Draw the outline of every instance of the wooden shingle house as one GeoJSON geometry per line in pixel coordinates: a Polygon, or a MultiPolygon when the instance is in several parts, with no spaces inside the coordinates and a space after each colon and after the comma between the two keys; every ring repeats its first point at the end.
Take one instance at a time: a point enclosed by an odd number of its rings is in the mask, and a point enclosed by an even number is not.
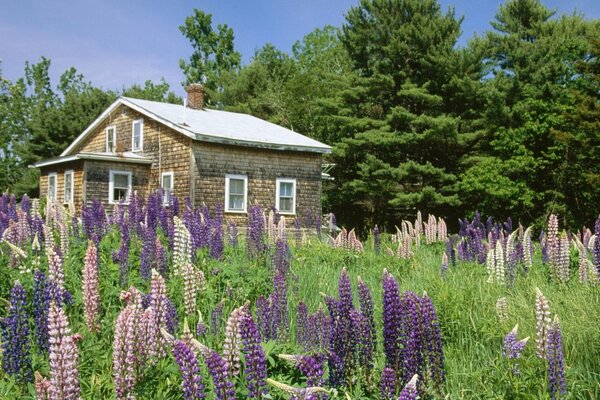
{"type": "Polygon", "coordinates": [[[171,192],[182,200],[189,197],[195,205],[205,204],[212,208],[223,204],[226,217],[243,217],[252,203],[256,202],[264,207],[275,206],[281,214],[295,215],[309,209],[315,215],[321,211],[322,155],[332,151],[329,146],[277,125],[246,114],[206,109],[203,106],[204,93],[201,85],[189,85],[187,106],[162,103],[123,97],[118,99],[75,139],[59,157],[38,162],[34,166],[41,169],[40,195],[66,203],[72,202],[77,209],[95,199],[101,200],[106,207],[119,202],[127,202],[134,190],[144,196],[161,186],[167,194],[171,192]]]}

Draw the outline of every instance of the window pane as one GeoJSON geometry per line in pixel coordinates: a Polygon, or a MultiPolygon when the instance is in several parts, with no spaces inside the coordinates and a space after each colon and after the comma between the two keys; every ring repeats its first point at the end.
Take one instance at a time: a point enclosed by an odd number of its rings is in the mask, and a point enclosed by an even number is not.
{"type": "Polygon", "coordinates": [[[117,188],[116,187],[113,191],[113,200],[116,202],[123,200],[127,200],[127,189],[117,188]]]}
{"type": "Polygon", "coordinates": [[[54,199],[55,198],[56,190],[56,177],[54,176],[50,177],[49,176],[48,185],[48,196],[50,199],[54,199]]]}
{"type": "Polygon", "coordinates": [[[124,174],[114,174],[113,179],[115,188],[123,188],[127,189],[129,185],[129,176],[124,174]]]}
{"type": "Polygon", "coordinates": [[[163,179],[162,186],[165,191],[166,192],[170,191],[172,187],[171,180],[171,175],[163,175],[163,179]]]}
{"type": "Polygon", "coordinates": [[[230,193],[229,200],[229,209],[238,210],[243,210],[244,208],[244,196],[242,195],[231,195],[230,193]]]}
{"type": "Polygon", "coordinates": [[[230,188],[229,190],[230,194],[242,195],[243,197],[244,191],[244,180],[240,179],[230,179],[230,188]]]}
{"type": "Polygon", "coordinates": [[[280,210],[278,211],[287,212],[292,212],[293,210],[293,202],[292,198],[280,198],[280,210]]]}
{"type": "Polygon", "coordinates": [[[71,193],[72,185],[72,173],[71,175],[70,173],[65,175],[65,179],[64,196],[64,201],[69,202],[67,201],[71,201],[71,197],[72,197],[71,193]]]}
{"type": "Polygon", "coordinates": [[[285,197],[292,197],[293,193],[293,183],[289,182],[280,182],[280,196],[285,197]]]}

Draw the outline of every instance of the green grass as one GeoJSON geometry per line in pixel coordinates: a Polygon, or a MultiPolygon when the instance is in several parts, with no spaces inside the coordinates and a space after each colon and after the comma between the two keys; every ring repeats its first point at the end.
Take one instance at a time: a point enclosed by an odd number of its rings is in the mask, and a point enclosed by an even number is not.
{"type": "MultiPolygon", "coordinates": [[[[292,249],[293,257],[290,271],[298,278],[290,280],[289,309],[291,331],[287,343],[265,343],[269,359],[269,376],[288,383],[300,384],[299,374],[277,358],[275,354],[300,352],[294,341],[296,305],[303,300],[311,311],[325,307],[321,293],[337,296],[337,282],[342,268],[346,267],[355,286],[359,275],[372,290],[379,333],[379,349],[375,375],[379,376],[384,361],[381,349],[381,280],[384,267],[395,276],[402,290],[411,290],[419,294],[426,291],[435,304],[439,318],[444,347],[447,379],[445,390],[446,399],[502,399],[506,398],[549,399],[544,361],[535,357],[535,319],[534,310],[535,288],[539,287],[549,300],[552,313],[560,316],[563,337],[569,399],[600,399],[600,287],[578,284],[574,263],[571,281],[565,285],[554,284],[549,278],[548,267],[542,264],[538,253],[534,267],[526,275],[521,270],[513,287],[488,284],[484,265],[460,262],[449,269],[445,280],[440,275],[441,255],[444,249],[441,243],[416,249],[413,259],[403,260],[383,254],[376,256],[368,242],[363,253],[354,253],[332,248],[311,237],[311,244],[292,249]],[[503,337],[518,323],[520,338],[531,337],[520,362],[520,375],[514,375],[502,354],[503,337]],[[509,321],[499,322],[494,305],[499,297],[507,297],[509,305],[509,321]]],[[[73,243],[71,253],[65,263],[68,289],[74,294],[75,304],[67,308],[72,331],[84,335],[80,347],[80,378],[83,399],[115,398],[112,377],[112,339],[114,322],[123,305],[119,299],[118,266],[112,262],[111,252],[118,247],[119,239],[117,230],[104,238],[100,247],[102,316],[100,333],[89,333],[84,324],[81,294],[81,271],[86,243],[82,240],[73,243]]],[[[242,244],[237,248],[226,247],[224,261],[209,260],[202,252],[196,264],[205,273],[207,284],[196,304],[206,322],[210,323],[210,312],[219,301],[224,301],[225,314],[248,300],[253,301],[260,295],[267,295],[271,289],[270,256],[255,260],[248,260],[242,244]]],[[[182,399],[178,367],[170,357],[148,368],[138,386],[138,399],[182,399]]],[[[7,300],[13,280],[20,279],[31,298],[31,278],[8,268],[7,249],[3,247],[4,253],[0,255],[0,297],[7,300]]],[[[26,387],[16,384],[8,377],[0,375],[0,399],[31,399],[34,393],[32,385],[26,387]]],[[[171,280],[168,284],[169,295],[178,307],[179,315],[183,316],[182,285],[180,280],[171,280]]],[[[367,388],[355,383],[346,394],[351,398],[376,398],[376,383],[367,388]]],[[[34,356],[34,368],[47,377],[49,372],[47,356],[34,356]]],[[[134,266],[129,283],[148,293],[148,283],[140,279],[134,266]]],[[[130,258],[133,266],[139,264],[139,243],[133,241],[130,258]]],[[[219,349],[223,340],[221,335],[203,339],[207,344],[219,349]]],[[[199,318],[193,314],[188,319],[193,326],[199,318]]],[[[238,383],[239,398],[243,397],[243,383],[238,383]]],[[[278,399],[279,392],[271,389],[272,396],[278,399]]],[[[5,315],[6,306],[1,308],[0,317],[5,315]]],[[[341,390],[338,398],[348,398],[341,390]]],[[[179,333],[183,327],[180,316],[179,333]]],[[[384,247],[389,238],[384,236],[384,247]]]]}

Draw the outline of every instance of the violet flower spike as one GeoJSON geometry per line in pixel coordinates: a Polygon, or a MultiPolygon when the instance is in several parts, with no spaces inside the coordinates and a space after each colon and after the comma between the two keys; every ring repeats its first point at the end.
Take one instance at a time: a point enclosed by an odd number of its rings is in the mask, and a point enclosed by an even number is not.
{"type": "Polygon", "coordinates": [[[173,354],[178,365],[179,366],[182,378],[182,387],[185,400],[197,400],[205,398],[204,388],[195,352],[183,341],[177,340],[173,347],[173,354]]]}

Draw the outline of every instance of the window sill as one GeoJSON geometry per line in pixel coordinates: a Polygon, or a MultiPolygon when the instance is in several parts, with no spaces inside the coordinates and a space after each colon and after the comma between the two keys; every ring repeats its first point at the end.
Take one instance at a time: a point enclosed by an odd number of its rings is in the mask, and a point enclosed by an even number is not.
{"type": "Polygon", "coordinates": [[[237,214],[247,214],[247,210],[231,210],[227,209],[223,211],[226,213],[237,214]]]}

